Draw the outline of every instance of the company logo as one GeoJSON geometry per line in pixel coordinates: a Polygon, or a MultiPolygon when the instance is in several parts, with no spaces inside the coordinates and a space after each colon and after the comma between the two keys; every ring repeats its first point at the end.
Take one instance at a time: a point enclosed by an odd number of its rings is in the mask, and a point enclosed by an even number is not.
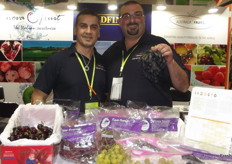
{"type": "Polygon", "coordinates": [[[119,21],[119,15],[117,14],[99,14],[101,23],[101,25],[119,25],[118,19],[119,21]]]}
{"type": "Polygon", "coordinates": [[[4,151],[2,159],[7,160],[14,160],[15,159],[14,154],[12,151],[4,151]]]}
{"type": "Polygon", "coordinates": [[[61,18],[65,15],[60,15],[60,14],[51,16],[47,16],[40,13],[33,12],[29,12],[27,15],[27,19],[30,23],[34,24],[33,23],[43,24],[41,23],[50,22],[56,22],[61,20],[61,18]]]}
{"type": "Polygon", "coordinates": [[[189,15],[177,15],[170,17],[170,21],[174,24],[180,27],[190,29],[207,29],[211,27],[211,25],[207,22],[208,21],[199,17],[194,16],[191,14],[187,14],[189,15]]]}

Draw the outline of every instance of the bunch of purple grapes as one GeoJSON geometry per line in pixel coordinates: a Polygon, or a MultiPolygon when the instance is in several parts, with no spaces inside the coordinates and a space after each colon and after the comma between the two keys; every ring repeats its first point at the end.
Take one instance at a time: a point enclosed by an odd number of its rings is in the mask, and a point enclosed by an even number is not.
{"type": "Polygon", "coordinates": [[[53,129],[49,127],[42,124],[38,124],[37,127],[24,126],[20,126],[14,127],[12,132],[10,133],[10,137],[8,138],[10,141],[14,141],[20,139],[27,138],[25,139],[40,140],[44,140],[48,138],[52,135],[53,131],[53,129]]]}
{"type": "Polygon", "coordinates": [[[149,50],[142,55],[140,59],[140,63],[142,67],[143,71],[145,77],[153,83],[158,83],[159,77],[160,72],[166,67],[166,61],[163,56],[162,56],[160,52],[149,50]]]}
{"type": "Polygon", "coordinates": [[[214,61],[212,57],[210,56],[205,55],[207,56],[202,56],[200,59],[200,60],[199,64],[206,65],[214,65],[214,61]]]}

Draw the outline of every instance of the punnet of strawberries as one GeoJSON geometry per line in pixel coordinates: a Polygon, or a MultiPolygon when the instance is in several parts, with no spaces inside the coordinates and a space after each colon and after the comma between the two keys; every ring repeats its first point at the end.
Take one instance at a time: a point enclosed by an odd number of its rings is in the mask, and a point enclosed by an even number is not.
{"type": "Polygon", "coordinates": [[[221,67],[213,65],[211,66],[210,66],[206,69],[202,71],[197,71],[193,72],[195,73],[195,79],[199,81],[208,85],[217,86],[224,86],[225,84],[226,71],[226,67],[224,66],[221,67]]]}

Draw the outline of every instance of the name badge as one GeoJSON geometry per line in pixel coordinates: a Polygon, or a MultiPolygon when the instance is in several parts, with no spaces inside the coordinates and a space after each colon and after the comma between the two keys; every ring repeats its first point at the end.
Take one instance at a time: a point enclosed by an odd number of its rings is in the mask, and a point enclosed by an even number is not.
{"type": "Polygon", "coordinates": [[[112,83],[110,98],[112,100],[121,100],[122,87],[123,81],[123,77],[114,77],[112,83]]]}

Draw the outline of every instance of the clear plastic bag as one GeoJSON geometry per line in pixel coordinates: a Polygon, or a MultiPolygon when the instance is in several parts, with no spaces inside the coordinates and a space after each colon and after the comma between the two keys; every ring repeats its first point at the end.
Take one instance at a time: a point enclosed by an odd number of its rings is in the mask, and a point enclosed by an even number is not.
{"type": "Polygon", "coordinates": [[[95,116],[90,116],[90,114],[86,114],[88,115],[82,115],[75,119],[74,123],[72,115],[66,115],[68,116],[65,121],[63,125],[61,126],[62,134],[62,138],[60,146],[60,150],[59,154],[63,159],[77,163],[84,164],[93,163],[100,147],[101,135],[99,131],[99,129],[96,122],[95,121],[95,116]]]}
{"type": "Polygon", "coordinates": [[[181,156],[187,155],[191,155],[191,152],[189,152],[185,150],[180,149],[177,147],[175,147],[161,139],[152,137],[144,136],[137,136],[133,137],[130,137],[115,141],[118,143],[128,152],[131,157],[132,158],[128,159],[128,163],[132,162],[136,162],[141,164],[152,163],[173,163],[184,164],[187,162],[181,158],[183,157],[181,156]]]}

